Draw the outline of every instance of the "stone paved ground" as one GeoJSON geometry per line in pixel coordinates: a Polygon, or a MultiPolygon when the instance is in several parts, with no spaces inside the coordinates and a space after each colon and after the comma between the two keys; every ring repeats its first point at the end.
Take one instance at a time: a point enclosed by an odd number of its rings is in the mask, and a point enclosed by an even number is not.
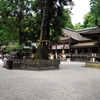
{"type": "Polygon", "coordinates": [[[82,67],[86,64],[85,63],[75,62],[62,62],[60,65],[60,69],[58,70],[46,70],[42,71],[18,70],[9,70],[5,68],[2,68],[2,66],[0,63],[0,100],[100,100],[100,69],[90,68],[82,67]]]}

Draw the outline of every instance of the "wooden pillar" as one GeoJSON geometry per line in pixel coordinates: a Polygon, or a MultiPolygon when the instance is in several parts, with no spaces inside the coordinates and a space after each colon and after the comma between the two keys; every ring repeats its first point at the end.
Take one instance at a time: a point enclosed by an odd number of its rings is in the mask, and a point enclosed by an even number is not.
{"type": "Polygon", "coordinates": [[[100,37],[98,37],[98,54],[100,54],[100,37]]]}
{"type": "Polygon", "coordinates": [[[57,51],[57,43],[55,43],[55,54],[57,51]]]}
{"type": "Polygon", "coordinates": [[[55,50],[54,59],[57,59],[57,43],[55,43],[55,50]]]}
{"type": "Polygon", "coordinates": [[[69,42],[69,53],[71,53],[71,42],[69,42]]]}
{"type": "Polygon", "coordinates": [[[63,49],[65,49],[65,43],[63,41],[63,49]]]}

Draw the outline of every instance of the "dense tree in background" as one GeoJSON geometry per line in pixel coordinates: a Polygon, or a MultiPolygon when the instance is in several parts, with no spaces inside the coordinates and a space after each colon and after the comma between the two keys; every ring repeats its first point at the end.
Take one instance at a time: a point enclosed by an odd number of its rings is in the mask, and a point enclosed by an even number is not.
{"type": "Polygon", "coordinates": [[[12,41],[19,42],[20,46],[24,41],[26,41],[30,33],[34,31],[32,29],[33,25],[30,29],[30,27],[32,24],[31,22],[33,21],[30,6],[31,8],[31,0],[0,0],[0,20],[1,24],[0,22],[1,25],[0,26],[3,30],[4,32],[2,33],[7,35],[6,36],[8,41],[12,41]]]}
{"type": "Polygon", "coordinates": [[[65,27],[70,28],[74,28],[74,27],[71,20],[71,15],[70,17],[71,13],[72,15],[71,10],[67,9],[64,9],[63,15],[63,19],[65,22],[65,27]]]}
{"type": "Polygon", "coordinates": [[[91,8],[90,12],[96,19],[96,24],[99,25],[100,25],[100,0],[90,0],[90,4],[91,8]]]}
{"type": "Polygon", "coordinates": [[[100,25],[100,0],[90,0],[90,12],[85,15],[84,18],[84,28],[89,27],[97,26],[100,25]]]}
{"type": "Polygon", "coordinates": [[[97,21],[96,17],[91,14],[92,13],[87,13],[84,17],[84,28],[90,27],[97,26],[97,21]]]}
{"type": "Polygon", "coordinates": [[[85,27],[80,23],[76,24],[75,23],[74,30],[84,29],[83,28],[85,27]]]}
{"type": "Polygon", "coordinates": [[[53,21],[52,21],[53,23],[50,23],[51,25],[50,25],[50,40],[51,42],[58,41],[59,40],[59,38],[62,34],[61,34],[62,33],[62,28],[68,27],[67,28],[73,28],[73,26],[71,20],[70,14],[71,14],[70,10],[67,9],[64,9],[62,10],[62,15],[61,16],[56,16],[53,21]],[[57,31],[57,32],[56,31],[57,31]],[[57,33],[57,34],[56,33],[57,33]]]}

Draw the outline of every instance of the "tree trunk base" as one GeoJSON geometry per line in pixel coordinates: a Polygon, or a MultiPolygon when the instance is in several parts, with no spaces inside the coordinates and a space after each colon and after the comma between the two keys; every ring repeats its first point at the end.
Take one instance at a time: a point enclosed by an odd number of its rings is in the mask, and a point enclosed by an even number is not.
{"type": "Polygon", "coordinates": [[[35,60],[41,59],[46,60],[50,59],[49,58],[49,41],[47,40],[43,40],[39,41],[39,43],[40,44],[38,48],[36,53],[36,57],[35,60]]]}

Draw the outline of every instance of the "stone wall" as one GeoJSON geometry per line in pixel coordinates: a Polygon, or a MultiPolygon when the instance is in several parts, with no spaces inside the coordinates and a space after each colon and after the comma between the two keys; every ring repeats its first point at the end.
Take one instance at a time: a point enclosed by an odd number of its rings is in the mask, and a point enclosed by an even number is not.
{"type": "Polygon", "coordinates": [[[85,67],[89,67],[96,68],[100,68],[100,62],[86,62],[85,67]]]}

